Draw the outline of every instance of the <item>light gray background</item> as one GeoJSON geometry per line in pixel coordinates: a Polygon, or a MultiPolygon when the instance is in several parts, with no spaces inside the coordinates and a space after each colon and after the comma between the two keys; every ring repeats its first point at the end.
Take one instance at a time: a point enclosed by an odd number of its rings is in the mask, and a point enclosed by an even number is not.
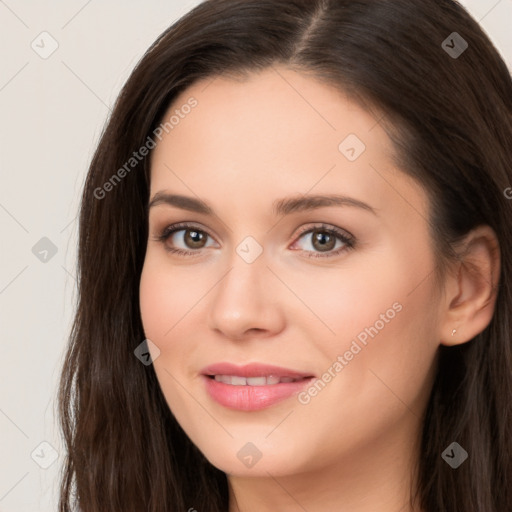
{"type": "MultiPolygon", "coordinates": [[[[54,399],[75,300],[75,269],[78,204],[88,165],[111,106],[138,59],[162,31],[197,4],[200,0],[153,0],[149,2],[112,0],[0,1],[0,113],[0,169],[1,177],[0,200],[1,249],[0,270],[0,380],[0,512],[56,511],[58,496],[58,480],[64,453],[55,416],[54,399]],[[57,248],[56,254],[43,263],[31,250],[42,237],[47,237],[57,248]],[[39,36],[45,30],[58,42],[58,49],[45,60],[30,45],[39,45],[39,52],[48,51],[51,42],[48,36],[39,36]]],[[[463,4],[483,26],[512,70],[512,0],[464,0],[463,4]]]]}

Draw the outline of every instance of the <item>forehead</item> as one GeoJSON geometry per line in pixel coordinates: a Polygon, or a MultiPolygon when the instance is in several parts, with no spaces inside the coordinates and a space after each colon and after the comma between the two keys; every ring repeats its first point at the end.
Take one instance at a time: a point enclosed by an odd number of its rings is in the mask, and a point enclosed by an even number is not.
{"type": "MultiPolygon", "coordinates": [[[[167,146],[175,146],[174,150],[185,149],[182,143],[186,140],[200,144],[203,152],[212,152],[222,156],[239,159],[244,151],[246,156],[256,158],[274,157],[285,152],[290,156],[308,155],[316,148],[327,150],[337,158],[339,154],[339,144],[348,134],[355,134],[369,149],[373,148],[384,153],[391,153],[390,141],[378,125],[376,118],[348,99],[343,92],[313,78],[285,68],[274,67],[258,73],[252,73],[242,79],[215,77],[197,82],[176,97],[164,117],[166,121],[182,110],[190,112],[179,119],[175,116],[172,130],[172,137],[165,137],[167,146]],[[197,101],[197,106],[191,110],[185,107],[192,97],[197,101]]],[[[189,160],[195,155],[189,154],[189,160]]]]}
{"type": "MultiPolygon", "coordinates": [[[[397,187],[413,187],[421,197],[422,192],[416,183],[394,167],[392,143],[376,117],[350,100],[343,92],[306,75],[281,67],[277,67],[249,75],[243,79],[216,77],[197,82],[177,96],[164,116],[164,122],[175,115],[173,126],[157,145],[152,156],[151,193],[164,189],[173,189],[189,195],[191,191],[203,197],[221,192],[223,197],[241,204],[255,198],[280,197],[289,193],[326,192],[348,193],[374,200],[376,208],[398,192],[389,182],[391,178],[400,182],[397,187]],[[192,99],[197,103],[193,109],[184,108],[192,99]]],[[[411,190],[401,190],[409,195],[411,190]]]]}

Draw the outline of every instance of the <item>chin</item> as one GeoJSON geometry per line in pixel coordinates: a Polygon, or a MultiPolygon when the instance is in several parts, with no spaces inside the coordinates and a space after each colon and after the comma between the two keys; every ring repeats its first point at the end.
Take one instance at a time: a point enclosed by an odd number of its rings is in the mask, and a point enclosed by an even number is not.
{"type": "Polygon", "coordinates": [[[245,437],[243,441],[235,439],[226,444],[205,447],[197,446],[212,465],[227,474],[234,476],[248,476],[257,477],[282,476],[302,472],[308,465],[307,461],[303,457],[298,457],[297,448],[302,443],[291,443],[287,446],[276,447],[267,442],[249,441],[245,437]]]}

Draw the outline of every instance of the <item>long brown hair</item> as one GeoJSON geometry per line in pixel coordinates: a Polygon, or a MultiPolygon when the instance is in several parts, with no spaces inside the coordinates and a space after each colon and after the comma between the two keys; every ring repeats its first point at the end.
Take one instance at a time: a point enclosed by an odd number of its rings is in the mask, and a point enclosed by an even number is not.
{"type": "Polygon", "coordinates": [[[490,325],[470,342],[451,348],[440,346],[436,378],[425,415],[416,497],[425,512],[504,512],[512,509],[512,357],[511,350],[512,258],[512,202],[506,192],[512,184],[512,83],[509,70],[484,32],[458,3],[449,0],[205,0],[159,36],[137,65],[121,91],[92,160],[83,192],[79,221],[78,272],[78,303],[59,389],[59,415],[68,455],[62,472],[59,511],[69,512],[76,503],[79,511],[165,512],[190,510],[224,512],[229,508],[226,474],[211,465],[178,425],[162,394],[152,366],[144,366],[134,355],[135,348],[145,339],[139,309],[139,283],[148,236],[149,158],[144,158],[127,172],[126,162],[151,137],[174,98],[196,80],[225,74],[259,70],[281,63],[332,84],[366,104],[381,109],[403,171],[418,180],[427,190],[431,203],[430,222],[437,252],[445,262],[454,257],[453,244],[477,225],[486,224],[494,228],[500,242],[502,267],[496,309],[490,325]],[[455,471],[440,456],[454,439],[469,453],[469,459],[455,471]]]}

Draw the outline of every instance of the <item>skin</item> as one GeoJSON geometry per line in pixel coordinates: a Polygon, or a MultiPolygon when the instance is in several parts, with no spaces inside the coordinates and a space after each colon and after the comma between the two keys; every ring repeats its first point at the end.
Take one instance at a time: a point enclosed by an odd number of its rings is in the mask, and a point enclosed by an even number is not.
{"type": "Polygon", "coordinates": [[[491,254],[497,243],[491,229],[483,227],[468,236],[465,247],[480,273],[468,273],[463,264],[447,273],[442,288],[436,283],[434,249],[428,229],[428,193],[394,165],[391,142],[375,118],[337,90],[303,74],[278,66],[240,80],[221,78],[195,83],[176,99],[165,118],[193,95],[199,105],[159,142],[151,155],[151,199],[159,190],[201,199],[209,204],[216,215],[204,215],[161,203],[150,208],[147,252],[140,283],[140,307],[145,334],[160,350],[153,366],[168,404],[183,429],[211,463],[228,475],[231,496],[229,512],[319,510],[409,512],[409,489],[419,455],[418,442],[422,416],[433,382],[438,345],[464,343],[486,327],[493,314],[499,259],[491,254]],[[206,392],[199,374],[206,365],[224,361],[240,364],[262,362],[311,373],[320,378],[350,348],[353,340],[398,302],[402,308],[308,404],[301,404],[295,396],[260,411],[232,411],[213,401],[206,392]],[[375,212],[352,206],[329,206],[279,217],[272,214],[272,202],[285,197],[337,193],[368,203],[375,212]],[[298,231],[321,223],[349,232],[356,240],[354,247],[335,255],[342,242],[323,250],[310,233],[302,235],[298,231]],[[163,243],[155,239],[168,225],[188,221],[207,234],[202,247],[191,245],[190,231],[178,231],[163,243]],[[356,134],[367,148],[353,163],[337,148],[348,134],[356,134]],[[254,238],[264,251],[253,263],[247,263],[235,250],[248,235],[254,238]],[[245,467],[236,454],[249,441],[263,454],[254,467],[245,467]],[[196,252],[188,256],[171,254],[167,246],[196,252]]]}

